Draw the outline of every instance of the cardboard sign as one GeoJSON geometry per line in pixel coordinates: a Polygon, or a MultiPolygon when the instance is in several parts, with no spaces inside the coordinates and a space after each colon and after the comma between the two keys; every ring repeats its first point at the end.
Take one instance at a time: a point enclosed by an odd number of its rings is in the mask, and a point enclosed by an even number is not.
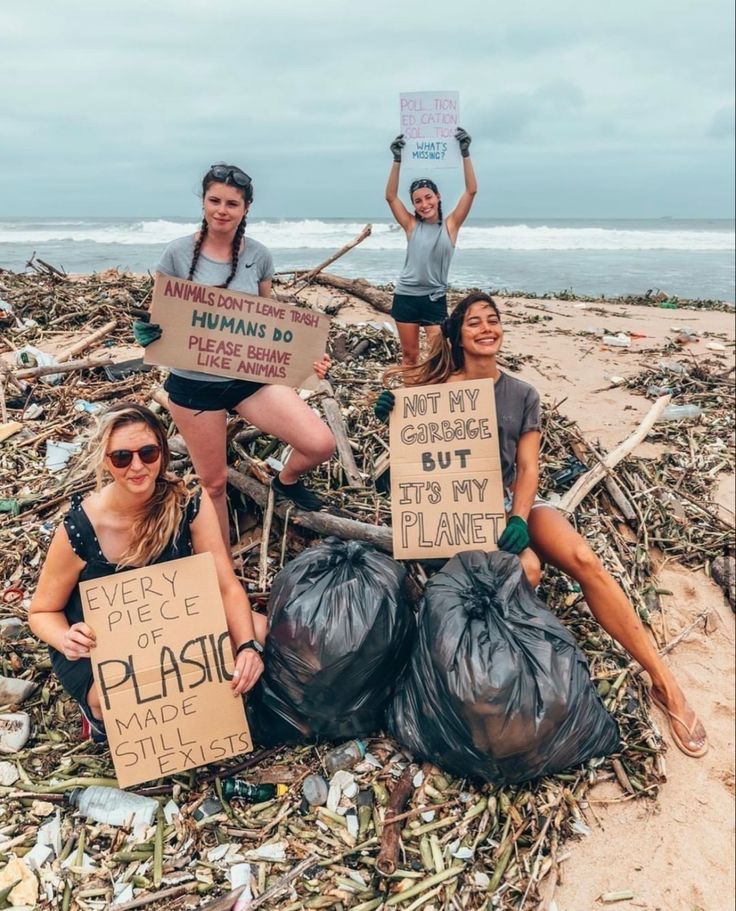
{"type": "Polygon", "coordinates": [[[162,326],[162,337],[145,348],[144,363],[198,371],[225,377],[299,387],[313,374],[313,362],[320,359],[325,352],[330,320],[325,316],[308,309],[227,289],[199,284],[156,273],[151,309],[151,321],[162,326]]]}
{"type": "Polygon", "coordinates": [[[202,554],[123,572],[79,583],[85,622],[95,631],[97,644],[92,651],[92,665],[117,778],[122,788],[253,750],[242,699],[234,697],[230,684],[234,662],[212,554],[202,554]]]}
{"type": "Polygon", "coordinates": [[[394,557],[401,559],[449,557],[466,550],[496,551],[496,542],[505,527],[502,480],[493,381],[489,379],[407,388],[394,391],[397,399],[390,419],[391,495],[394,557]]]}
{"type": "Polygon", "coordinates": [[[418,167],[422,169],[459,167],[461,163],[460,147],[454,137],[458,127],[459,109],[459,92],[418,92],[400,94],[400,130],[406,142],[402,156],[402,167],[418,167]]]}

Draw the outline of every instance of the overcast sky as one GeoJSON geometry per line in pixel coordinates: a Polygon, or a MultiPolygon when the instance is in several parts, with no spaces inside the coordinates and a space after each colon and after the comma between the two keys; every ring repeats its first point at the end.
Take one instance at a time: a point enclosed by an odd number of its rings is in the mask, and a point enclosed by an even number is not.
{"type": "MultiPolygon", "coordinates": [[[[233,161],[253,176],[256,198],[252,216],[379,216],[387,214],[382,191],[391,158],[387,147],[398,130],[399,91],[459,90],[462,125],[473,135],[472,152],[480,184],[475,216],[732,217],[734,194],[734,0],[619,0],[594,4],[587,0],[361,0],[103,0],[28,0],[0,5],[0,215],[197,216],[197,182],[212,161],[233,161]]],[[[446,198],[457,194],[460,172],[441,171],[439,181],[446,198]]]]}

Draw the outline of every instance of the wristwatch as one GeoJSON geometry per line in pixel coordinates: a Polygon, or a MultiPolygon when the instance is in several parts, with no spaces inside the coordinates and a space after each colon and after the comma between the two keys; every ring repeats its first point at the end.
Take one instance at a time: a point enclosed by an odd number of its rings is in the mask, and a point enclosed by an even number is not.
{"type": "Polygon", "coordinates": [[[259,656],[262,656],[264,650],[262,645],[254,639],[243,642],[237,649],[236,652],[236,657],[243,651],[246,649],[251,649],[255,651],[259,656]]]}

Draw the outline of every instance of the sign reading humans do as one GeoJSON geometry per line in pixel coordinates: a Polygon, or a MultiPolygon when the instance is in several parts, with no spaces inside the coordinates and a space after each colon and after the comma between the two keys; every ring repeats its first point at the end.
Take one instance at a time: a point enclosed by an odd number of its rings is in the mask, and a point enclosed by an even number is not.
{"type": "Polygon", "coordinates": [[[453,168],[461,166],[461,158],[458,144],[454,137],[458,127],[459,109],[459,92],[418,92],[400,94],[400,131],[403,135],[406,143],[402,156],[402,166],[419,167],[423,170],[434,168],[453,168]]]}
{"type": "Polygon", "coordinates": [[[97,645],[92,651],[92,664],[117,777],[122,788],[253,750],[242,699],[234,698],[231,686],[233,658],[212,555],[205,553],[79,583],[85,620],[96,633],[97,645]]]}
{"type": "Polygon", "coordinates": [[[476,549],[487,551],[495,550],[497,541],[505,526],[505,519],[493,380],[480,380],[401,389],[395,391],[396,403],[390,421],[391,492],[394,557],[403,559],[450,557],[462,551],[476,549]]]}
{"type": "Polygon", "coordinates": [[[330,322],[328,318],[311,310],[222,288],[198,284],[156,273],[150,320],[162,327],[162,337],[145,348],[145,363],[198,371],[219,376],[299,387],[313,374],[312,364],[324,355],[330,322]]]}

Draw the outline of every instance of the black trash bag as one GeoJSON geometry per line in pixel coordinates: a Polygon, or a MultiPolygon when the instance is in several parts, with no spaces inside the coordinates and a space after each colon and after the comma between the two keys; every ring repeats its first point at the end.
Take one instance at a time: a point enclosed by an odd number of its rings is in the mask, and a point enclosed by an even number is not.
{"type": "Polygon", "coordinates": [[[331,538],[299,554],[275,577],[269,603],[269,629],[264,656],[265,670],[248,703],[249,717],[257,740],[264,745],[295,741],[347,739],[371,734],[385,728],[385,712],[396,680],[409,657],[416,626],[405,588],[406,570],[397,562],[368,544],[331,538]]]}
{"type": "Polygon", "coordinates": [[[455,556],[428,582],[420,611],[416,643],[389,710],[389,731],[418,758],[431,761],[456,776],[482,779],[498,785],[518,783],[580,764],[589,758],[609,754],[619,749],[619,730],[591,683],[586,660],[571,635],[535,595],[516,556],[502,552],[488,554],[474,551],[455,556]]]}

